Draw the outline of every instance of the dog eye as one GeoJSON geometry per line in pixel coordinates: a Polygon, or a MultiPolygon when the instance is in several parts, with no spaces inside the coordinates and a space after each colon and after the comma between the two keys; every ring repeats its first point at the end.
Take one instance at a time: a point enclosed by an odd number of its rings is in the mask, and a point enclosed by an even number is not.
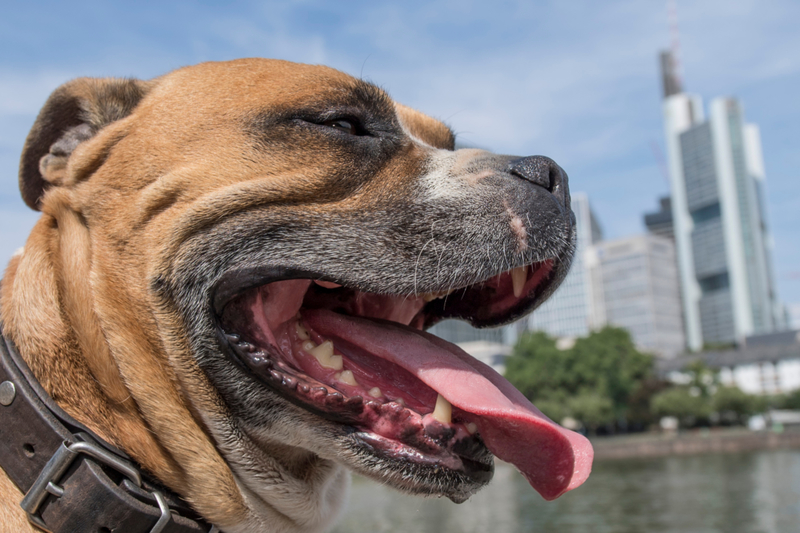
{"type": "Polygon", "coordinates": [[[329,127],[343,131],[352,135],[359,135],[359,129],[358,124],[356,121],[345,119],[336,119],[323,122],[322,124],[329,127]]]}

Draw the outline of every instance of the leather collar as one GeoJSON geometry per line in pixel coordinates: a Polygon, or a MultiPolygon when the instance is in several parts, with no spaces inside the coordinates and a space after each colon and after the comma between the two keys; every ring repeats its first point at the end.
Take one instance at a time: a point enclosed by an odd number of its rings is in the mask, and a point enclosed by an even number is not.
{"type": "Polygon", "coordinates": [[[103,440],[63,411],[39,384],[11,341],[3,336],[0,324],[0,466],[25,496],[20,504],[33,525],[52,533],[82,532],[167,533],[214,533],[219,529],[206,523],[179,497],[155,481],[148,478],[126,454],[103,440]]]}

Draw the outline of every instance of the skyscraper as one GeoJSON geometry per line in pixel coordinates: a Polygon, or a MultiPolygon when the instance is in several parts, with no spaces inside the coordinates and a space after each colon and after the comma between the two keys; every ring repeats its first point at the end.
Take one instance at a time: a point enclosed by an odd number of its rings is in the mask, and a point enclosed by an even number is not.
{"type": "Polygon", "coordinates": [[[576,225],[577,237],[576,250],[571,268],[561,285],[550,298],[528,318],[528,329],[544,331],[553,336],[562,337],[578,337],[588,335],[592,329],[600,328],[605,322],[604,307],[602,303],[602,282],[598,278],[599,272],[593,263],[594,256],[591,252],[591,246],[602,239],[602,231],[591,208],[586,194],[578,192],[572,195],[572,209],[576,216],[576,225]]]}
{"type": "Polygon", "coordinates": [[[688,348],[698,351],[703,345],[740,342],[745,336],[773,332],[780,323],[779,315],[781,308],[777,301],[772,275],[770,241],[765,215],[763,186],[765,177],[758,127],[745,122],[742,106],[735,98],[715,98],[710,105],[710,117],[706,120],[700,97],[683,92],[668,53],[662,53],[661,60],[664,91],[663,111],[671,191],[672,218],[676,244],[688,348]]]}

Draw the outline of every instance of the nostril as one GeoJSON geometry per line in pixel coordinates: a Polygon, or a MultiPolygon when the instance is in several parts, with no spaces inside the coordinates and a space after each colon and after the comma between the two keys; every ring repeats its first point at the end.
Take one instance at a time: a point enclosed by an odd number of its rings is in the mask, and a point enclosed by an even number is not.
{"type": "Polygon", "coordinates": [[[543,156],[532,156],[518,159],[509,163],[509,172],[514,175],[540,186],[552,192],[558,184],[561,170],[553,160],[543,156]]]}

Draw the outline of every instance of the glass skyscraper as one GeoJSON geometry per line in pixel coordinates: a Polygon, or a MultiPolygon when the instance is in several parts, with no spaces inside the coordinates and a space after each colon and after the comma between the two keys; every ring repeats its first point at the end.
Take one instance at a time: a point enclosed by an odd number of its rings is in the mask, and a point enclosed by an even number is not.
{"type": "MultiPolygon", "coordinates": [[[[682,92],[679,83],[665,83],[664,120],[671,189],[671,206],[681,283],[687,344],[690,349],[699,351],[704,345],[738,343],[747,336],[772,332],[781,327],[781,307],[777,300],[772,273],[770,239],[765,214],[763,186],[765,177],[758,127],[745,121],[741,104],[734,98],[717,98],[712,100],[706,120],[700,97],[682,92]]],[[[676,77],[670,69],[671,62],[662,60],[664,78],[676,77]]]]}

